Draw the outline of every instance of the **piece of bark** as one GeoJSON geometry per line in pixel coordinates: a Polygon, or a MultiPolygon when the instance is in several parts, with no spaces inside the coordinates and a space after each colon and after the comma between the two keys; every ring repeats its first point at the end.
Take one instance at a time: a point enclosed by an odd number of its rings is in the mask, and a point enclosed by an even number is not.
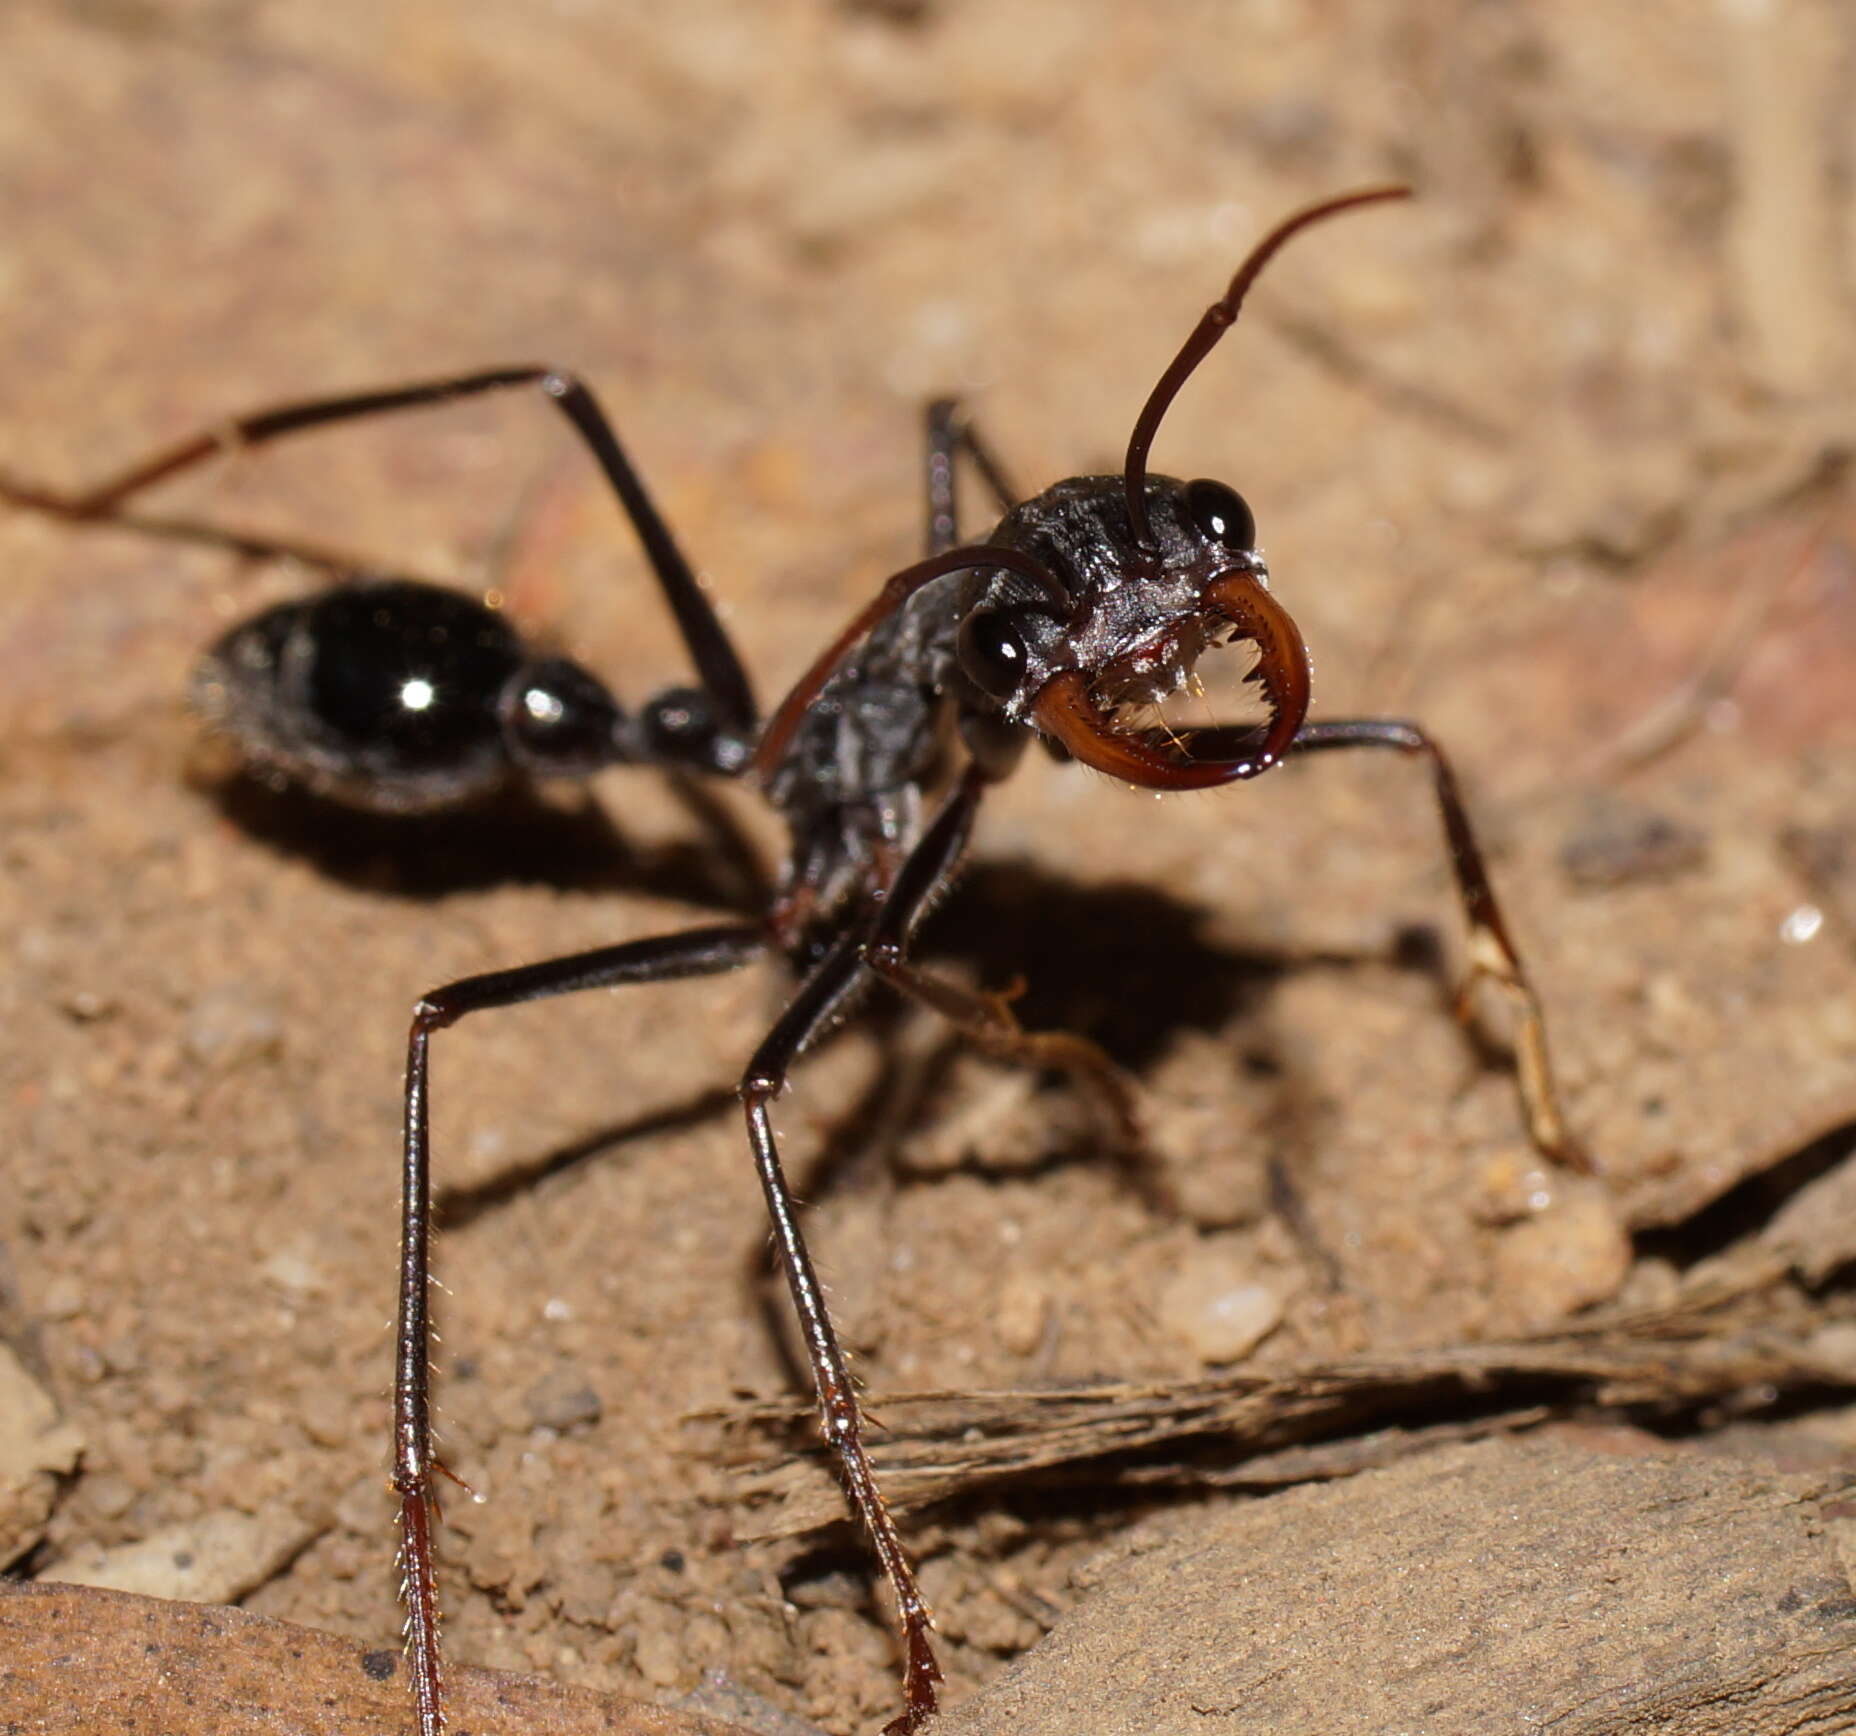
{"type": "Polygon", "coordinates": [[[1094,1587],[1039,1647],[929,1728],[938,1736],[1074,1736],[1081,1707],[1091,1736],[1202,1736],[1214,1728],[1261,1736],[1508,1736],[1548,1728],[1557,1736],[1616,1736],[1653,1727],[1661,1736],[1826,1736],[1856,1723],[1856,1601],[1834,1539],[1834,1492],[1824,1482],[1699,1455],[1612,1457],[1534,1441],[1458,1447],[1338,1484],[1300,1489],[1234,1509],[1198,1511],[1151,1526],[1091,1578],[1094,1587]]]}
{"type": "MultiPolygon", "coordinates": [[[[1800,1190],[1777,1211],[1761,1233],[1760,1243],[1784,1256],[1808,1283],[1819,1284],[1856,1258],[1856,1161],[1845,1160],[1800,1190]]],[[[1856,1135],[1848,1142],[1856,1148],[1856,1135]]]]}
{"type": "Polygon", "coordinates": [[[1841,1082],[1834,1088],[1785,1105],[1783,1116],[1759,1112],[1770,1126],[1764,1138],[1724,1146],[1705,1162],[1683,1162],[1664,1171],[1653,1169],[1620,1183],[1614,1195],[1621,1218],[1632,1232],[1678,1229],[1752,1178],[1777,1172],[1800,1151],[1840,1129],[1856,1124],[1856,1096],[1841,1082]]]}
{"type": "MultiPolygon", "coordinates": [[[[29,1730],[36,1736],[120,1736],[127,1731],[152,1731],[164,1736],[384,1736],[411,1728],[412,1715],[402,1654],[397,1646],[381,1648],[221,1606],[174,1602],[73,1585],[0,1583],[0,1730],[29,1730]]],[[[456,1667],[449,1674],[449,1736],[749,1736],[737,1726],[524,1675],[456,1667]]]]}
{"type": "MultiPolygon", "coordinates": [[[[1666,1305],[1597,1310],[1569,1328],[1524,1339],[1239,1370],[1195,1380],[997,1392],[874,1395],[869,1408],[884,1424],[870,1451],[891,1508],[904,1512],[1002,1480],[1242,1484],[1250,1459],[1296,1445],[1327,1445],[1336,1461],[1320,1474],[1333,1476],[1428,1444],[1426,1431],[1441,1410],[1452,1425],[1496,1432],[1531,1427],[1550,1414],[1688,1415],[1713,1400],[1851,1384],[1855,1375],[1833,1329],[1850,1325],[1848,1299],[1819,1300],[1800,1291],[1789,1277],[1796,1252],[1757,1241],[1692,1271],[1666,1305]],[[1370,1451],[1349,1458],[1343,1442],[1367,1429],[1379,1431],[1370,1451]]],[[[792,1424],[808,1420],[797,1407],[760,1406],[727,1419],[738,1428],[779,1431],[787,1452],[777,1461],[746,1468],[727,1485],[738,1537],[793,1536],[843,1517],[842,1498],[821,1450],[792,1451],[792,1424]]],[[[1280,1480],[1266,1465],[1256,1481],[1280,1480]]]]}

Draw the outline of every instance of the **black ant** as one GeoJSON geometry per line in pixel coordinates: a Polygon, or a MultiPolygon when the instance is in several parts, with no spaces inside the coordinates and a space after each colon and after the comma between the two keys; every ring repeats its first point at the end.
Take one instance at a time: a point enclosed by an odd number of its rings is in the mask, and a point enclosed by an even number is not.
{"type": "Polygon", "coordinates": [[[407,1068],[393,1450],[413,1687],[421,1736],[439,1736],[445,1723],[434,1565],[435,1475],[428,1388],[431,1197],[427,1056],[431,1035],[468,1014],[576,991],[731,971],[770,951],[794,965],[800,986],[740,1079],[748,1138],[804,1338],[827,1441],[896,1599],[903,1629],[905,1709],[889,1730],[911,1732],[937,1707],[930,1615],[866,1454],[862,1417],[777,1152],[770,1111],[798,1057],[876,981],[930,1006],[991,1054],[1069,1073],[1105,1102],[1123,1138],[1139,1137],[1131,1088],[1104,1053],[1081,1037],[1022,1032],[1003,1002],[922,970],[909,957],[915,928],[952,878],[986,787],[1008,775],[1031,740],[1144,789],[1193,790],[1256,777],[1291,755],[1354,747],[1389,748],[1428,759],[1468,931],[1469,973],[1501,986],[1516,1005],[1519,1089],[1533,1141],[1553,1159],[1585,1167],[1558,1114],[1538,1004],[1515,953],[1448,761],[1417,724],[1380,718],[1308,722],[1309,658],[1294,622],[1271,593],[1250,507],[1224,483],[1148,474],[1150,443],[1178,390],[1231,324],[1260,270],[1292,235],[1335,213],[1408,195],[1383,186],[1327,200],[1289,217],[1261,240],[1159,379],[1135,424],[1121,475],[1072,478],[1021,501],[988,448],[951,402],[931,405],[927,420],[927,557],[893,576],[765,720],[727,635],[592,393],[568,374],[526,366],[266,409],[166,449],[89,492],[62,493],[0,480],[0,498],[71,521],[114,519],[268,556],[302,549],[119,511],[130,497],[211,457],[321,425],[517,387],[538,387],[586,441],[637,532],[700,677],[628,713],[588,670],[529,650],[500,614],[456,593],[407,579],[358,579],[261,613],[224,635],[205,660],[196,695],[260,771],[364,808],[404,812],[458,805],[512,779],[640,763],[755,781],[791,829],[791,852],[764,920],[706,927],[467,978],[427,993],[413,1010],[407,1068]],[[1252,725],[1172,730],[1154,716],[1208,650],[1248,641],[1267,716],[1252,725]],[[986,542],[959,543],[955,465],[964,454],[1005,514],[986,542]]]}

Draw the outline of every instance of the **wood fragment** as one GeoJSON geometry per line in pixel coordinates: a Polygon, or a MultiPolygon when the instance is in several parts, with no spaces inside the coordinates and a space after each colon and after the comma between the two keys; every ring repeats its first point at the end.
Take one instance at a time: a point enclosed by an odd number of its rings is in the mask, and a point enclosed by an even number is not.
{"type": "Polygon", "coordinates": [[[1217,1728],[1259,1736],[1506,1736],[1537,1729],[1563,1736],[1617,1736],[1652,1728],[1665,1736],[1831,1736],[1856,1720],[1856,1600],[1827,1523],[1835,1486],[1695,1453],[1617,1457],[1540,1442],[1494,1442],[1432,1454],[1389,1470],[1235,1507],[1194,1508],[1137,1532],[1042,1644],[930,1727],[936,1736],[1071,1736],[1083,1705],[1091,1736],[1195,1736],[1217,1728]]]}
{"type": "MultiPolygon", "coordinates": [[[[1035,1474],[1042,1487],[1054,1482],[1244,1484],[1250,1463],[1263,1455],[1257,1482],[1278,1482],[1295,1461],[1273,1459],[1289,1447],[1322,1448],[1328,1466],[1306,1474],[1336,1476],[1435,1444],[1429,1430],[1439,1424],[1490,1434],[1532,1427],[1549,1416],[1682,1416],[1753,1391],[1767,1395],[1850,1384],[1850,1369],[1824,1352],[1823,1328],[1856,1318],[1856,1298],[1811,1296],[1792,1276],[1801,1260],[1817,1270],[1828,1256],[1816,1243],[1806,1251],[1776,1231],[1695,1268],[1667,1306],[1597,1310],[1569,1328],[1522,1339],[1242,1370],[1194,1380],[992,1392],[877,1395],[870,1408],[885,1426],[871,1453],[892,1507],[905,1510],[1035,1474]],[[1349,1440],[1376,1428],[1371,1445],[1349,1440]]],[[[807,1414],[797,1405],[763,1405],[719,1420],[759,1458],[728,1482],[727,1499],[741,1505],[736,1534],[754,1538],[795,1535],[840,1519],[842,1504],[822,1456],[792,1447],[807,1414]]],[[[1833,1192],[1852,1185],[1840,1167],[1812,1185],[1833,1192]]]]}
{"type": "MultiPolygon", "coordinates": [[[[0,1582],[0,1729],[30,1731],[36,1736],[119,1736],[130,1730],[173,1736],[342,1736],[409,1729],[410,1707],[400,1652],[260,1617],[235,1608],[169,1601],[76,1585],[0,1582]]],[[[750,1736],[738,1726],[527,1676],[459,1667],[451,1674],[452,1729],[459,1736],[750,1736]]]]}

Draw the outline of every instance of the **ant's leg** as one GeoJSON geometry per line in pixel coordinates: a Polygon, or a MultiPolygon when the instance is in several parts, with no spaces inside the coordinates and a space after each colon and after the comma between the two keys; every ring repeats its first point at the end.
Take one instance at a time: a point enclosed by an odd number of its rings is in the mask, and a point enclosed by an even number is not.
{"type": "Polygon", "coordinates": [[[756,926],[721,926],[612,946],[545,962],[466,978],[435,990],[419,1000],[411,1025],[406,1079],[401,1248],[394,1412],[393,1484],[400,1501],[402,1593],[407,1609],[407,1635],[420,1736],[442,1736],[444,1721],[433,1536],[436,1499],[432,1484],[437,1465],[431,1439],[429,1295],[432,1203],[429,1149],[428,1047],[431,1034],[471,1013],[591,989],[717,973],[742,966],[765,948],[765,937],[756,926]]]}
{"type": "Polygon", "coordinates": [[[1063,1071],[1089,1099],[1125,1154],[1143,1151],[1145,1144],[1136,1091],[1133,1083],[1096,1043],[1070,1032],[1025,1032],[1010,1008],[1008,995],[972,990],[918,967],[907,958],[907,937],[923,905],[942,885],[964,847],[973,808],[967,805],[959,834],[946,840],[937,861],[916,853],[926,890],[916,891],[900,881],[864,951],[870,969],[896,990],[939,1013],[984,1052],[1000,1060],[1034,1069],[1063,1071]]]}
{"type": "MultiPolygon", "coordinates": [[[[170,445],[91,488],[65,493],[0,477],[0,499],[74,521],[112,517],[128,498],[214,457],[322,426],[524,386],[537,386],[574,427],[604,473],[635,529],[701,678],[726,727],[748,734],[758,715],[746,674],[719,619],[592,392],[574,376],[541,366],[517,366],[367,392],[292,402],[254,412],[170,445]]],[[[229,537],[223,541],[244,551],[293,553],[319,566],[351,567],[353,563],[322,550],[229,537]]],[[[201,539],[205,526],[143,521],[143,527],[201,539]]]]}
{"type": "Polygon", "coordinates": [[[864,1442],[862,1412],[781,1165],[768,1105],[782,1091],[795,1059],[868,980],[855,929],[826,954],[755,1055],[740,1085],[751,1148],[773,1227],[775,1243],[800,1325],[819,1407],[823,1437],[834,1456],[849,1502],[868,1534],[879,1563],[893,1591],[903,1629],[905,1712],[886,1729],[885,1736],[904,1736],[937,1709],[936,1685],[942,1676],[931,1643],[932,1616],[919,1589],[914,1570],[876,1480],[864,1442]]]}
{"type": "Polygon", "coordinates": [[[957,546],[960,542],[956,462],[963,448],[994,496],[1001,513],[1009,511],[1021,498],[1013,489],[995,455],[974,430],[954,399],[931,400],[926,409],[926,524],[925,553],[933,557],[957,546]]]}
{"type": "Polygon", "coordinates": [[[1135,1085],[1096,1043],[1084,1037],[1063,1031],[1027,1032],[1020,1025],[1005,994],[973,990],[917,966],[879,944],[872,946],[868,959],[873,971],[896,990],[937,1012],[983,1052],[1001,1061],[1040,1071],[1062,1071],[1082,1091],[1115,1138],[1119,1151],[1138,1152],[1145,1146],[1135,1085]]]}
{"type": "Polygon", "coordinates": [[[437,582],[404,572],[388,572],[379,563],[327,545],[294,538],[247,532],[192,517],[122,511],[112,506],[90,508],[86,495],[64,494],[0,471],[0,502],[74,523],[104,523],[145,536],[223,551],[245,562],[287,561],[321,571],[337,582],[363,576],[437,586],[437,582]]]}
{"type": "Polygon", "coordinates": [[[1461,1005],[1480,980],[1495,983],[1515,1006],[1518,1020],[1515,1047],[1521,1100],[1533,1143],[1546,1156],[1576,1170],[1591,1171],[1592,1161],[1565,1128],[1549,1058],[1543,1013],[1507,928],[1453,771],[1438,744],[1420,726],[1401,720],[1347,719],[1305,724],[1289,748],[1295,754],[1354,747],[1380,747],[1428,757],[1468,934],[1467,953],[1469,968],[1461,1005]]]}
{"type": "MultiPolygon", "coordinates": [[[[798,1317],[820,1409],[823,1437],[833,1453],[851,1505],[864,1526],[896,1599],[903,1627],[905,1709],[885,1736],[905,1736],[935,1711],[940,1670],[931,1645],[932,1618],[872,1470],[863,1437],[863,1416],[780,1162],[768,1105],[784,1088],[795,1061],[871,980],[865,942],[875,930],[861,925],[846,930],[812,971],[750,1062],[740,1086],[751,1146],[774,1230],[776,1246],[798,1317]]],[[[881,930],[901,945],[947,879],[966,842],[984,781],[970,768],[902,867],[884,903],[881,930]]]]}

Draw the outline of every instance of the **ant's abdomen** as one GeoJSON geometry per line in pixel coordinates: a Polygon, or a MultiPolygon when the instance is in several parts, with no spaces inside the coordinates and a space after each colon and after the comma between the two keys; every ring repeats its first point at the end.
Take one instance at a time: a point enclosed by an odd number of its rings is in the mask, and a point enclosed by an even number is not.
{"type": "Polygon", "coordinates": [[[368,809],[401,813],[455,805],[496,788],[510,771],[498,710],[499,698],[526,658],[521,639],[500,615],[465,595],[411,581],[356,581],[267,610],[229,632],[209,650],[194,678],[194,700],[207,719],[231,735],[259,773],[368,809]]]}

